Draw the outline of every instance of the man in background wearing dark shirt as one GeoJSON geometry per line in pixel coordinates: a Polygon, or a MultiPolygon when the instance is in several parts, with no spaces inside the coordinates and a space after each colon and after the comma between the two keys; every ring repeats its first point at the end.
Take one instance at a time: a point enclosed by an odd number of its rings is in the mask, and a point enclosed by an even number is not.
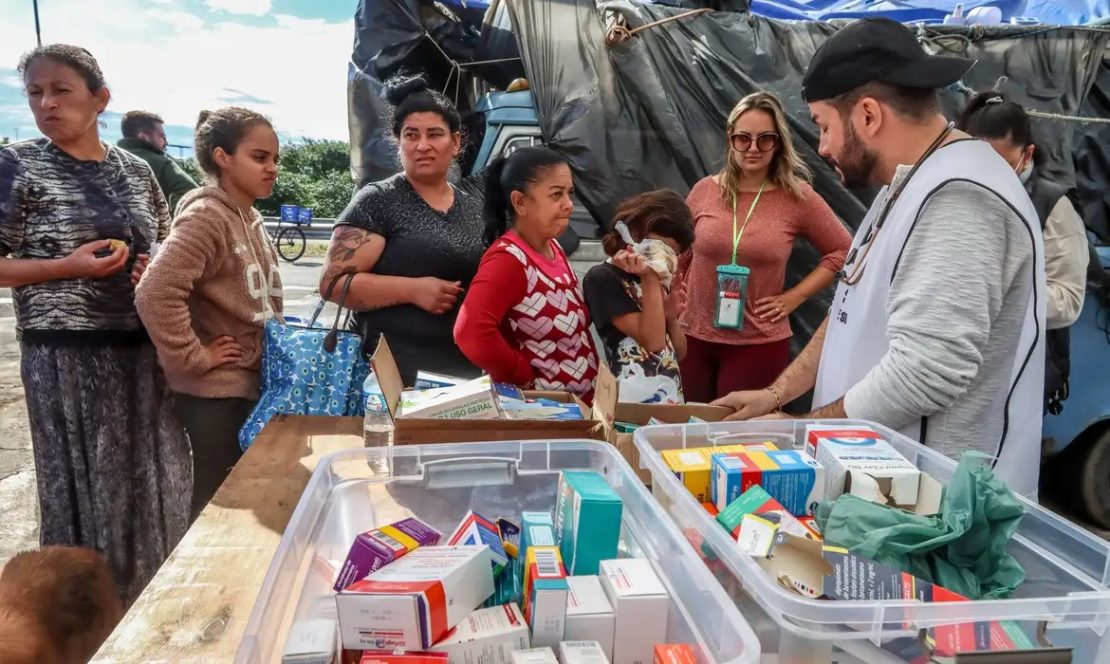
{"type": "Polygon", "coordinates": [[[175,214],[177,205],[183,195],[199,185],[171,158],[165,152],[167,141],[164,129],[164,122],[160,116],[146,111],[129,111],[123,117],[121,124],[122,139],[118,143],[119,147],[146,161],[150,166],[169,206],[171,216],[175,214]]]}

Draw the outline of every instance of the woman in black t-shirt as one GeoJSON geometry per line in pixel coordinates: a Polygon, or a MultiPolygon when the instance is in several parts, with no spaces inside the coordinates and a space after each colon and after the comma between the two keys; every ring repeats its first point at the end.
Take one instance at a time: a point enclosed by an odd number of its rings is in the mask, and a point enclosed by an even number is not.
{"type": "Polygon", "coordinates": [[[670,290],[670,282],[677,265],[677,256],[690,248],[695,238],[691,214],[683,198],[669,189],[644,193],[627,201],[617,210],[613,228],[603,239],[603,248],[611,258],[590,270],[583,281],[584,295],[591,317],[604,344],[610,368],[619,381],[621,401],[651,403],[684,403],[678,362],[686,352],[686,338],[678,321],[685,298],[684,293],[670,290]]]}
{"type": "MultiPolygon", "coordinates": [[[[483,252],[481,200],[448,183],[448,171],[459,152],[461,120],[456,108],[442,95],[429,89],[423,77],[393,79],[386,84],[386,99],[394,105],[393,132],[399,144],[403,173],[361,188],[337,220],[320,284],[321,293],[326,293],[340,275],[354,273],[346,305],[357,312],[358,323],[372,349],[380,334],[387,338],[406,386],[414,386],[417,369],[462,377],[474,377],[480,373],[455,346],[452,333],[460,301],[476,271],[483,252]]],[[[336,286],[330,298],[337,301],[342,289],[336,286]]]]}

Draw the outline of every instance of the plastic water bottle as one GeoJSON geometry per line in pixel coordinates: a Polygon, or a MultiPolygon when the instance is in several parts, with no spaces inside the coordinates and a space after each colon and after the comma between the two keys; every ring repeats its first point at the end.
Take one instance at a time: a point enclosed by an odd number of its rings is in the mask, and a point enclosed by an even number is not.
{"type": "Polygon", "coordinates": [[[371,373],[366,379],[363,386],[362,394],[365,405],[364,430],[364,445],[368,448],[387,448],[383,454],[372,456],[369,460],[369,465],[375,474],[389,474],[388,449],[392,444],[394,425],[385,398],[381,390],[375,374],[371,373]]]}

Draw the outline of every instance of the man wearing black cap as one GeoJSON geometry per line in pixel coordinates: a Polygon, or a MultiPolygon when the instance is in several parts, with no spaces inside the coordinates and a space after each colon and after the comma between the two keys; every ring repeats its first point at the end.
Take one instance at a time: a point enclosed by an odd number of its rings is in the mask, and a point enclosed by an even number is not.
{"type": "Polygon", "coordinates": [[[820,130],[820,150],[850,186],[883,185],[859,229],[840,275],[830,314],[807,348],[773,385],[761,392],[737,392],[718,401],[737,410],[735,418],[761,417],[815,387],[813,418],[852,418],[880,422],[953,457],[974,449],[997,458],[995,472],[1018,492],[1035,498],[1039,471],[1045,316],[1044,254],[1036,213],[1014,171],[989,145],[954,130],[941,113],[936,90],[957,82],[975,62],[925,54],[908,28],[888,19],[865,19],[849,25],[831,37],[816,53],[803,80],[803,93],[820,130]]]}

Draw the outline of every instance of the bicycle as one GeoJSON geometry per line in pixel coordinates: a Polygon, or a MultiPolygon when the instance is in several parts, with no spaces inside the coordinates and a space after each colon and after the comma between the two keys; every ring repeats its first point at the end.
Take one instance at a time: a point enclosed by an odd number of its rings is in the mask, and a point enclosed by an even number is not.
{"type": "Polygon", "coordinates": [[[312,210],[308,208],[302,208],[298,206],[282,205],[277,228],[272,231],[267,227],[267,231],[278,254],[288,262],[294,262],[304,255],[307,245],[307,239],[301,225],[311,225],[312,215],[312,210]]]}

